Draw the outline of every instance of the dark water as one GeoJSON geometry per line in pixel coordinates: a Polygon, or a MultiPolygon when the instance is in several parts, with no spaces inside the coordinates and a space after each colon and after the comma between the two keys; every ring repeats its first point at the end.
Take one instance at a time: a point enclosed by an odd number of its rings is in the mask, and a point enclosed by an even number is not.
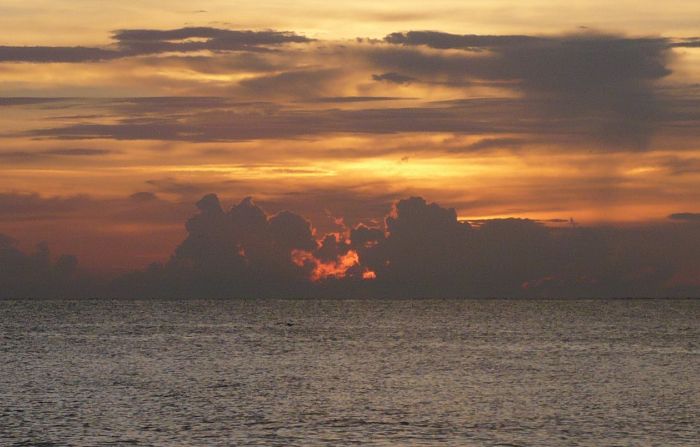
{"type": "Polygon", "coordinates": [[[0,302],[0,446],[104,446],[329,445],[586,446],[698,446],[700,437],[700,301],[328,301],[0,302]]]}

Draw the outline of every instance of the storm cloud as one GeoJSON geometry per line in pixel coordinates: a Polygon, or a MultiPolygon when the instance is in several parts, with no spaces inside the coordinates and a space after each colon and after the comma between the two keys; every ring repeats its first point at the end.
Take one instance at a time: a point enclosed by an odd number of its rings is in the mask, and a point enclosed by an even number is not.
{"type": "MultiPolygon", "coordinates": [[[[247,198],[225,213],[215,195],[208,195],[198,202],[199,213],[187,223],[188,235],[167,264],[136,276],[141,282],[150,284],[151,292],[206,294],[217,296],[316,296],[329,292],[345,295],[400,297],[597,297],[696,296],[700,291],[696,275],[700,270],[700,226],[693,224],[644,226],[634,228],[557,226],[549,227],[529,219],[493,219],[474,225],[458,220],[455,210],[414,197],[397,201],[381,226],[372,227],[362,224],[343,233],[316,234],[307,220],[289,211],[269,215],[247,198]]],[[[132,288],[132,278],[122,279],[132,288]]]]}
{"type": "MultiPolygon", "coordinates": [[[[110,296],[211,297],[225,298],[346,296],[403,298],[408,297],[679,297],[700,295],[700,227],[695,219],[679,213],[681,223],[627,228],[563,226],[550,227],[529,219],[491,219],[470,224],[458,219],[455,210],[414,197],[397,201],[381,225],[373,226],[362,224],[333,233],[318,234],[307,219],[289,210],[270,215],[247,197],[226,211],[216,195],[208,194],[197,202],[198,213],[186,222],[187,235],[167,262],[135,271],[91,290],[110,296]]],[[[16,249],[9,237],[0,238],[0,259],[4,297],[46,296],[59,283],[61,292],[85,287],[86,282],[77,280],[76,259],[64,256],[52,263],[45,244],[29,256],[16,249]]],[[[141,194],[136,198],[146,205],[156,199],[141,194]]]]}

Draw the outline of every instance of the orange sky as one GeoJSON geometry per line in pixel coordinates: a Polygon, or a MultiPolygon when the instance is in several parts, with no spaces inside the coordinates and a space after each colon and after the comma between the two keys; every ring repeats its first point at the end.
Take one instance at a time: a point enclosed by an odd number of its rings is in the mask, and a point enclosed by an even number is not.
{"type": "Polygon", "coordinates": [[[379,222],[394,200],[416,194],[456,209],[461,219],[516,216],[545,220],[570,219],[589,225],[663,222],[672,213],[700,211],[699,93],[700,45],[694,40],[699,3],[678,0],[641,8],[636,2],[575,1],[565,7],[546,2],[483,1],[391,2],[230,2],[224,1],[186,2],[125,1],[110,5],[89,1],[7,1],[0,4],[0,25],[5,31],[0,50],[0,231],[28,246],[45,239],[58,251],[75,252],[89,269],[128,269],[166,258],[184,234],[183,224],[199,196],[216,191],[228,204],[250,195],[271,212],[290,208],[310,218],[321,232],[336,229],[338,217],[348,224],[379,222]],[[425,29],[436,33],[412,34],[425,29]]]}

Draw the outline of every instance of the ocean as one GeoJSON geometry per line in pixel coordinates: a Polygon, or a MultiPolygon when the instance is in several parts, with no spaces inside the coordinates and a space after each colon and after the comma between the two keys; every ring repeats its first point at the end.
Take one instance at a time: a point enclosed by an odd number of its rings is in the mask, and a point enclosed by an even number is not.
{"type": "Polygon", "coordinates": [[[7,446],[595,446],[697,446],[700,438],[700,300],[329,300],[0,301],[0,445],[7,446]]]}

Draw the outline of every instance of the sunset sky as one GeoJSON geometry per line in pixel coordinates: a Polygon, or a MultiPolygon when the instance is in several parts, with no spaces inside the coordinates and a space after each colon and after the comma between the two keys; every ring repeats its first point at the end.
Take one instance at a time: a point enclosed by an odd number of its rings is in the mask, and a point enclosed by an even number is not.
{"type": "Polygon", "coordinates": [[[196,210],[194,204],[207,193],[217,193],[226,209],[250,195],[269,214],[290,209],[312,221],[318,239],[328,232],[341,232],[358,224],[379,226],[395,201],[415,195],[454,209],[459,220],[477,221],[507,217],[528,218],[552,227],[571,225],[629,227],[700,218],[700,1],[680,0],[660,2],[466,0],[405,1],[183,1],[3,0],[0,4],[0,231],[27,249],[45,240],[56,253],[75,253],[86,270],[118,273],[167,259],[186,234],[184,223],[196,210]]]}

